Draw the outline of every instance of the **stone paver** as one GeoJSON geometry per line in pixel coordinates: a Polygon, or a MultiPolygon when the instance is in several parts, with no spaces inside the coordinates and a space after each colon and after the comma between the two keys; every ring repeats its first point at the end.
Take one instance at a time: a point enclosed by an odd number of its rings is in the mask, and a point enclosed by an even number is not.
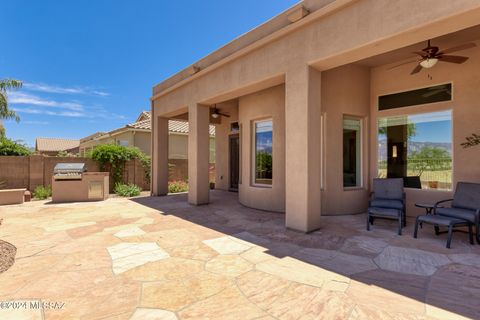
{"type": "Polygon", "coordinates": [[[119,274],[129,270],[143,265],[149,262],[157,261],[168,258],[169,254],[161,248],[155,243],[128,243],[124,242],[107,248],[108,251],[112,259],[112,269],[115,274],[119,274]]]}
{"type": "Polygon", "coordinates": [[[159,309],[137,308],[134,313],[130,319],[131,320],[177,320],[177,319],[176,315],[172,312],[160,309],[159,309]]]}
{"type": "Polygon", "coordinates": [[[390,246],[383,250],[381,254],[377,256],[374,260],[382,269],[391,271],[419,275],[432,275],[437,271],[438,267],[451,263],[447,256],[443,254],[434,253],[422,250],[413,249],[390,246]]]}
{"type": "Polygon", "coordinates": [[[480,246],[469,246],[467,236],[459,233],[455,238],[450,251],[444,248],[444,236],[436,236],[426,229],[420,239],[411,238],[413,224],[410,220],[403,236],[396,236],[394,223],[379,221],[370,233],[365,230],[364,215],[322,217],[322,229],[307,235],[285,229],[283,214],[254,210],[241,206],[233,193],[212,191],[212,204],[196,208],[186,203],[187,195],[136,198],[132,200],[115,198],[103,202],[47,205],[43,202],[32,202],[22,205],[0,207],[0,218],[4,219],[0,231],[0,239],[17,246],[16,260],[11,268],[0,274],[0,301],[45,301],[65,303],[61,309],[0,309],[0,319],[167,319],[443,319],[480,318],[478,299],[480,295],[480,246]]]}

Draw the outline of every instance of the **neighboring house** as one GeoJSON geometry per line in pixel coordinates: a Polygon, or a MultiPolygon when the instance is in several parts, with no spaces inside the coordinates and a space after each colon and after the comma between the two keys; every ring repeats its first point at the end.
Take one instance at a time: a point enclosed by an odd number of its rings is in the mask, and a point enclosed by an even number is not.
{"type": "Polygon", "coordinates": [[[51,156],[56,156],[60,152],[66,152],[70,154],[78,154],[79,150],[80,140],[71,139],[49,138],[36,138],[35,149],[35,153],[51,156]]]}
{"type": "Polygon", "coordinates": [[[152,94],[153,151],[152,195],[167,194],[167,129],[171,120],[188,119],[191,129],[189,140],[189,202],[196,205],[209,203],[207,147],[209,123],[216,123],[216,189],[238,189],[238,201],[248,207],[286,213],[286,227],[306,232],[320,228],[322,215],[339,215],[366,212],[373,177],[418,176],[422,189],[407,188],[407,213],[412,216],[421,212],[413,206],[415,202],[433,202],[449,197],[457,181],[480,181],[480,147],[461,148],[465,138],[479,131],[480,46],[480,2],[470,0],[442,1],[424,0],[380,1],[376,0],[344,1],[305,0],[155,86],[152,94]],[[447,49],[445,54],[470,58],[426,56],[447,49]],[[438,158],[422,159],[421,154],[441,154],[438,158]],[[426,48],[428,39],[436,48],[426,48]]]}
{"type": "MultiPolygon", "coordinates": [[[[109,132],[98,132],[80,140],[80,154],[84,155],[98,145],[111,143],[126,146],[138,147],[143,152],[149,155],[151,154],[151,121],[150,112],[144,110],[139,116],[135,122],[109,132]]],[[[169,159],[188,159],[188,122],[184,121],[171,121],[169,128],[169,159]]],[[[210,125],[210,162],[215,163],[215,142],[214,138],[215,134],[215,125],[210,125]]]]}

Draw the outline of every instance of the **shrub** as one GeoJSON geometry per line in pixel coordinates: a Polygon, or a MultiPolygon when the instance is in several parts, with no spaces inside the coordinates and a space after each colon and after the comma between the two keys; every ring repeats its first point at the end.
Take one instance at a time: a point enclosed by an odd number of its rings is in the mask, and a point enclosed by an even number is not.
{"type": "Polygon", "coordinates": [[[114,191],[116,194],[122,197],[131,197],[140,195],[141,190],[142,191],[140,187],[134,184],[129,184],[117,183],[115,186],[114,191]]]}
{"type": "Polygon", "coordinates": [[[188,191],[188,183],[185,181],[177,180],[179,181],[170,181],[168,185],[169,193],[177,193],[184,192],[188,191]]]}
{"type": "MultiPolygon", "coordinates": [[[[123,173],[126,161],[137,158],[141,161],[143,166],[147,165],[149,166],[150,162],[149,157],[142,153],[138,148],[132,147],[128,147],[112,144],[104,144],[96,147],[89,155],[92,159],[98,162],[101,170],[108,171],[111,173],[114,184],[121,183],[123,182],[123,173]]],[[[150,168],[148,167],[148,179],[150,174],[150,168]]],[[[144,172],[147,172],[146,168],[144,172]]]]}
{"type": "Polygon", "coordinates": [[[14,141],[5,137],[0,137],[0,156],[28,156],[32,153],[31,152],[26,146],[20,143],[14,141]]]}
{"type": "Polygon", "coordinates": [[[34,191],[33,193],[33,197],[36,199],[43,200],[48,198],[51,197],[52,193],[51,187],[49,186],[46,187],[42,186],[37,186],[34,191]]]}
{"type": "Polygon", "coordinates": [[[144,174],[145,180],[149,183],[150,183],[151,177],[151,157],[141,152],[140,153],[138,157],[138,158],[142,165],[144,170],[144,174]]]}

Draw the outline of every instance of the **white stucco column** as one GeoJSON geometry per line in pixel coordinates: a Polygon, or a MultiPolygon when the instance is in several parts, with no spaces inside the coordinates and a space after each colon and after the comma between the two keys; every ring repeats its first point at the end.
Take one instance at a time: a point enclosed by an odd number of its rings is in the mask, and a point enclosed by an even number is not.
{"type": "Polygon", "coordinates": [[[159,196],[168,194],[168,178],[169,174],[168,163],[168,154],[169,146],[168,147],[169,136],[168,138],[169,130],[168,118],[161,117],[157,117],[152,119],[155,121],[153,135],[152,134],[153,142],[153,150],[152,154],[154,155],[152,163],[153,169],[151,183],[152,181],[152,194],[159,196]]]}
{"type": "Polygon", "coordinates": [[[209,118],[210,116],[208,107],[194,103],[188,106],[189,122],[188,151],[188,164],[189,186],[188,199],[189,203],[196,205],[207,204],[209,201],[209,118]]]}
{"type": "Polygon", "coordinates": [[[305,65],[297,68],[289,69],[286,76],[286,105],[285,109],[286,135],[286,227],[303,232],[310,232],[320,227],[321,204],[321,119],[321,73],[316,70],[305,65]]]}

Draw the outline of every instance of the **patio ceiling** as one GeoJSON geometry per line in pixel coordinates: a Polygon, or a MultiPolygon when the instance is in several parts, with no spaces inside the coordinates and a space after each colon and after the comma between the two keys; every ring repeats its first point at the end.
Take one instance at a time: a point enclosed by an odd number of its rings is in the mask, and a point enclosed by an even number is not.
{"type": "MultiPolygon", "coordinates": [[[[425,41],[421,42],[396,50],[364,59],[354,63],[356,64],[369,67],[376,67],[381,65],[385,65],[393,63],[399,63],[410,60],[414,60],[417,56],[412,52],[419,51],[426,47],[426,41],[429,39],[425,39],[425,41]]],[[[469,28],[453,33],[448,34],[432,39],[432,45],[440,47],[441,49],[448,48],[470,42],[476,42],[477,46],[480,46],[480,25],[469,28]]]]}

